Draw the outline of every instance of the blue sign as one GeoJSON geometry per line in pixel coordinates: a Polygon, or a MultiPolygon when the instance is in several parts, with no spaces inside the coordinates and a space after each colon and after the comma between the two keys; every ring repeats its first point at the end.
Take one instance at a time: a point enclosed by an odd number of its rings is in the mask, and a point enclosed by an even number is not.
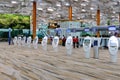
{"type": "Polygon", "coordinates": [[[109,26],[108,29],[110,31],[115,31],[116,30],[116,26],[109,26]]]}
{"type": "Polygon", "coordinates": [[[66,32],[69,33],[72,31],[69,29],[67,29],[66,32]]]}
{"type": "Polygon", "coordinates": [[[84,30],[85,32],[89,32],[91,30],[89,28],[85,28],[84,30]]]}
{"type": "Polygon", "coordinates": [[[98,30],[96,28],[92,28],[92,31],[95,32],[98,30]]]}

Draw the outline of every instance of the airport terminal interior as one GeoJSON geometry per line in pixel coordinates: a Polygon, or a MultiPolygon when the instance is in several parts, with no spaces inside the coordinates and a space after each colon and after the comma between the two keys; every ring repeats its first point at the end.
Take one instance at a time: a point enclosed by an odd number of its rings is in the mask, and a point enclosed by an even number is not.
{"type": "Polygon", "coordinates": [[[0,80],[120,80],[120,0],[0,0],[0,80]]]}

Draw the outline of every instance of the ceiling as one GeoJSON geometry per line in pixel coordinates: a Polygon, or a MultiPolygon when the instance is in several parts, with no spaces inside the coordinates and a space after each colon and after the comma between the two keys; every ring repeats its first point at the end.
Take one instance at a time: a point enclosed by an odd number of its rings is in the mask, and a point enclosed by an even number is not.
{"type": "MultiPolygon", "coordinates": [[[[36,0],[37,2],[37,19],[38,21],[42,21],[46,22],[44,21],[55,20],[68,20],[68,6],[70,6],[71,5],[73,9],[72,12],[73,20],[84,20],[95,21],[96,19],[96,13],[98,9],[100,9],[101,15],[100,14],[101,18],[101,21],[103,21],[103,24],[106,19],[110,19],[112,21],[117,21],[119,16],[118,13],[119,15],[120,9],[120,0],[36,0]]],[[[34,0],[0,0],[0,13],[19,13],[25,15],[31,15],[32,13],[32,1],[34,0]]]]}

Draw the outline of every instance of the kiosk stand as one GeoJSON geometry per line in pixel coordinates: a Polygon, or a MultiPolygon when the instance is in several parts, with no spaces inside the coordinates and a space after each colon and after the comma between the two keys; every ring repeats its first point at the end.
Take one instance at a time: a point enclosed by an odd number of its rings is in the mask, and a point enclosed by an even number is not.
{"type": "Polygon", "coordinates": [[[83,47],[85,54],[85,58],[90,58],[90,54],[91,44],[91,38],[87,36],[87,38],[86,36],[83,42],[83,47]]]}
{"type": "Polygon", "coordinates": [[[94,48],[93,46],[94,54],[94,58],[97,59],[99,58],[99,53],[98,40],[96,38],[94,41],[94,48]]]}
{"type": "Polygon", "coordinates": [[[43,50],[47,51],[47,43],[48,37],[46,35],[42,40],[42,42],[41,42],[43,50]]]}
{"type": "Polygon", "coordinates": [[[119,47],[118,44],[118,39],[114,36],[113,36],[109,38],[108,45],[110,55],[111,61],[112,62],[117,62],[117,58],[118,48],[119,47]]]}

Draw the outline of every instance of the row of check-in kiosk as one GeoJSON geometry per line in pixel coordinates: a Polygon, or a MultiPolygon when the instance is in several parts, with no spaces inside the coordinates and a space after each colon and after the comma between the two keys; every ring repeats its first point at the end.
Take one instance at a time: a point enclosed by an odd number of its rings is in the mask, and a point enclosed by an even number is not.
{"type": "MultiPolygon", "coordinates": [[[[107,49],[108,48],[108,44],[109,38],[107,37],[103,37],[99,38],[95,38],[99,40],[99,42],[98,46],[102,48],[103,49],[107,49]]],[[[83,42],[85,37],[80,37],[79,41],[79,45],[82,47],[83,46],[83,42]]],[[[93,43],[94,37],[90,37],[92,38],[92,42],[91,47],[93,47],[93,43]]],[[[117,38],[119,43],[119,49],[120,47],[120,38],[117,38]]]]}
{"type": "MultiPolygon", "coordinates": [[[[90,55],[91,45],[93,45],[95,58],[98,58],[99,56],[99,48],[102,41],[105,41],[105,38],[103,38],[103,40],[99,38],[94,38],[94,40],[90,37],[85,37],[83,41],[83,48],[85,53],[85,57],[88,58],[90,58],[90,55]]],[[[112,62],[116,62],[117,60],[117,56],[119,45],[119,41],[117,37],[114,36],[110,36],[112,37],[106,39],[106,45],[108,48],[110,55],[110,57],[112,62]]]]}
{"type": "MultiPolygon", "coordinates": [[[[85,58],[90,58],[91,46],[93,46],[94,50],[93,48],[94,52],[95,58],[99,58],[99,49],[101,46],[101,44],[104,44],[106,39],[106,46],[107,46],[111,57],[111,61],[114,62],[118,61],[117,60],[117,55],[120,41],[117,37],[113,36],[112,36],[109,38],[102,38],[104,39],[100,38],[94,38],[87,36],[88,37],[80,38],[81,39],[80,44],[82,44],[85,56],[85,58]]],[[[23,46],[25,46],[25,44],[28,45],[28,47],[30,47],[32,39],[30,38],[32,37],[28,37],[27,40],[27,44],[25,42],[26,38],[24,36],[23,38],[19,37],[17,38],[16,36],[13,41],[14,43],[14,45],[23,46]]],[[[68,36],[67,41],[66,39],[66,44],[67,54],[70,55],[71,55],[72,51],[72,43],[73,39],[72,41],[72,36],[68,36]]],[[[56,51],[57,53],[58,49],[59,37],[57,36],[56,35],[53,39],[52,44],[54,51],[56,51]]],[[[47,43],[48,39],[46,35],[42,40],[42,43],[41,43],[44,50],[47,50],[47,43]]],[[[35,49],[37,49],[38,39],[37,35],[33,41],[33,45],[35,49]]]]}

